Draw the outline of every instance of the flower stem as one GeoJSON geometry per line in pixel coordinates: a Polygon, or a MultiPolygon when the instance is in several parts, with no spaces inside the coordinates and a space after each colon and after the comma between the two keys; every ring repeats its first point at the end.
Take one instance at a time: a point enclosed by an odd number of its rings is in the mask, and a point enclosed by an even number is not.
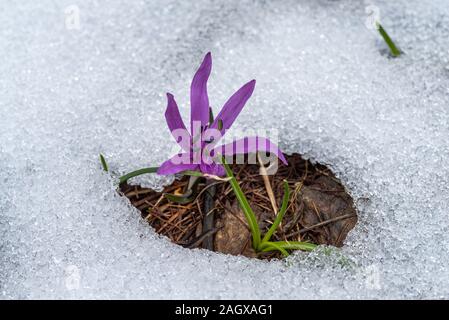
{"type": "Polygon", "coordinates": [[[222,163],[225,168],[227,175],[230,179],[229,181],[234,192],[245,216],[248,223],[251,231],[253,244],[253,247],[257,252],[261,241],[261,233],[257,221],[256,217],[248,202],[248,201],[240,187],[239,184],[235,178],[232,171],[229,166],[226,162],[225,158],[222,155],[222,163]]]}

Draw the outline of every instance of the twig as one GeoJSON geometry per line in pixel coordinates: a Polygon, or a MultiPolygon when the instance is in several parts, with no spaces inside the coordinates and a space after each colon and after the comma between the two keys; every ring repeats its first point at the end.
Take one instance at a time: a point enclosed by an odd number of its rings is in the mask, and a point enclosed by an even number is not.
{"type": "Polygon", "coordinates": [[[205,239],[212,236],[214,234],[221,229],[221,227],[219,228],[214,228],[204,233],[197,238],[196,238],[192,241],[190,243],[183,245],[185,247],[191,249],[197,247],[202,243],[204,243],[205,239]]]}
{"type": "Polygon", "coordinates": [[[349,218],[355,217],[358,215],[354,214],[346,214],[341,216],[333,218],[330,219],[316,224],[308,227],[303,228],[298,231],[288,234],[287,237],[292,237],[306,232],[316,228],[319,227],[341,220],[343,220],[349,218]]]}

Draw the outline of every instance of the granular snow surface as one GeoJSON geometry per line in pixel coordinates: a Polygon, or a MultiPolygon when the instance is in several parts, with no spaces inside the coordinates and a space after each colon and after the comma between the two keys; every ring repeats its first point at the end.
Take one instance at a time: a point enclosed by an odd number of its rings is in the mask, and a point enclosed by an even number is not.
{"type": "MultiPolygon", "coordinates": [[[[2,1],[0,13],[0,294],[3,299],[18,298],[222,298],[272,299],[361,298],[449,298],[449,1],[236,1],[89,1],[23,1],[2,1]],[[144,166],[156,166],[173,154],[173,141],[165,123],[166,91],[174,93],[186,119],[189,115],[189,83],[204,54],[212,51],[213,69],[209,84],[210,101],[216,112],[236,89],[253,78],[258,79],[255,92],[235,124],[234,130],[278,129],[281,148],[287,153],[297,152],[331,167],[355,199],[360,221],[340,249],[319,248],[312,253],[295,253],[286,260],[269,262],[182,248],[155,234],[125,198],[118,196],[114,179],[102,171],[97,155],[103,152],[116,176],[144,166]],[[376,7],[383,25],[406,54],[396,59],[389,58],[381,37],[364,24],[376,7]]],[[[149,175],[134,180],[156,188],[171,179],[149,175]]]]}

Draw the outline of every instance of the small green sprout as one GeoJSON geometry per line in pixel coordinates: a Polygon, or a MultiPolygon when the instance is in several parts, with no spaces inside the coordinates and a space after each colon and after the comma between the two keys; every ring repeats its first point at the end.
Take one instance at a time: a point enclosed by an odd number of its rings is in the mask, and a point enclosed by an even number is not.
{"type": "Polygon", "coordinates": [[[99,155],[101,164],[104,171],[107,172],[109,171],[108,165],[103,155],[101,154],[99,155]]]}
{"type": "Polygon", "coordinates": [[[376,25],[377,29],[384,40],[388,46],[390,50],[390,52],[393,57],[397,57],[401,55],[402,52],[399,50],[391,38],[379,22],[376,22],[376,25]]]}

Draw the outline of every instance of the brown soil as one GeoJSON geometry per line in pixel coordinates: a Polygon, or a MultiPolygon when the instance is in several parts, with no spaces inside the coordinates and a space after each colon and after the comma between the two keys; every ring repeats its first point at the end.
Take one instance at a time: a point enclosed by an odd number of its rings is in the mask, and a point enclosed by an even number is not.
{"type": "MultiPolygon", "coordinates": [[[[164,188],[163,193],[138,186],[125,184],[120,186],[120,190],[142,214],[143,218],[153,227],[156,232],[167,237],[173,242],[187,248],[205,247],[223,253],[268,259],[282,257],[278,252],[257,255],[251,247],[251,236],[245,219],[229,183],[221,181],[199,181],[196,194],[191,202],[182,204],[169,201],[163,194],[183,194],[187,186],[189,177],[183,177],[164,188]],[[214,216],[212,228],[206,230],[203,226],[205,214],[214,216]],[[212,196],[209,191],[216,191],[212,196]]],[[[277,173],[269,178],[277,207],[281,206],[283,191],[283,180],[287,179],[291,192],[290,203],[281,225],[272,237],[272,241],[309,241],[316,244],[325,244],[340,247],[349,232],[357,223],[357,216],[352,199],[340,182],[326,166],[318,164],[314,165],[297,154],[287,156],[289,166],[280,165],[277,173]]],[[[274,220],[274,211],[262,177],[259,173],[260,165],[253,164],[231,165],[234,173],[253,210],[257,216],[263,236],[274,220]]]]}

